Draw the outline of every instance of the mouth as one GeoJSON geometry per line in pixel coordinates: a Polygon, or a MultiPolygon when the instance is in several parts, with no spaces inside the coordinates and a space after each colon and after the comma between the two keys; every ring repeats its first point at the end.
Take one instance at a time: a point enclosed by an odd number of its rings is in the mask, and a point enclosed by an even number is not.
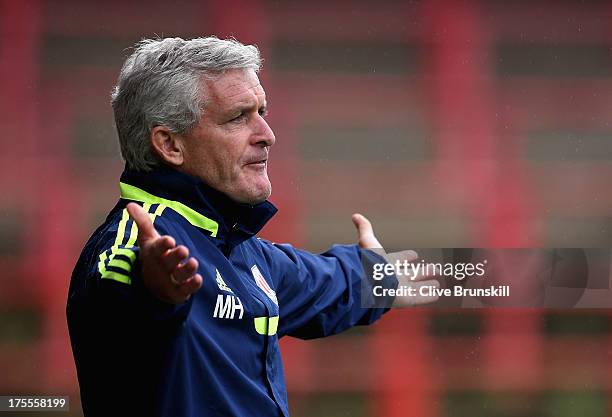
{"type": "Polygon", "coordinates": [[[260,159],[249,162],[244,165],[246,166],[261,167],[265,167],[267,163],[268,158],[263,158],[265,159],[260,159]]]}

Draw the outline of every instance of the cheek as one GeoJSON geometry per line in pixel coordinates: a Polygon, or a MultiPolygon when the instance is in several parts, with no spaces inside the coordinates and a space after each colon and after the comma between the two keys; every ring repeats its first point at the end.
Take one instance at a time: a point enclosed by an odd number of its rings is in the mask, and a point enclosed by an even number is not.
{"type": "Polygon", "coordinates": [[[203,139],[202,146],[198,150],[198,156],[199,164],[205,172],[223,182],[238,180],[243,174],[242,164],[244,157],[245,147],[239,145],[249,143],[243,139],[242,132],[217,132],[203,139]]]}
{"type": "Polygon", "coordinates": [[[232,181],[238,179],[242,174],[243,170],[241,168],[240,159],[239,155],[227,150],[217,150],[213,158],[209,158],[210,165],[213,166],[218,176],[223,179],[232,181]]]}
{"type": "Polygon", "coordinates": [[[242,166],[243,168],[244,155],[243,150],[236,147],[226,149],[224,153],[223,162],[227,169],[235,173],[239,173],[243,172],[242,166]]]}

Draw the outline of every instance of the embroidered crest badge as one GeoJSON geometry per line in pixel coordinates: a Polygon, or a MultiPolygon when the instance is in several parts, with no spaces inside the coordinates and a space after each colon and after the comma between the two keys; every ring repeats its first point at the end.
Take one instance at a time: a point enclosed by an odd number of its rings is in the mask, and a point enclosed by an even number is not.
{"type": "Polygon", "coordinates": [[[277,297],[275,291],[271,289],[267,282],[258,268],[257,265],[252,265],[251,269],[254,279],[258,287],[278,306],[278,302],[277,297]]]}

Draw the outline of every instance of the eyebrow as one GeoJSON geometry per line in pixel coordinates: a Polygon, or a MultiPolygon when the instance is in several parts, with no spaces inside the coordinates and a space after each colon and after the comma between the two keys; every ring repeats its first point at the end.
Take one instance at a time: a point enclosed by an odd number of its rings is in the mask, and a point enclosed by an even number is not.
{"type": "MultiPolygon", "coordinates": [[[[250,110],[254,107],[252,105],[244,103],[241,103],[227,110],[228,115],[229,114],[234,114],[239,112],[243,112],[249,110],[250,110]]],[[[257,107],[257,111],[262,110],[267,111],[268,109],[268,104],[266,100],[261,106],[257,107]]]]}

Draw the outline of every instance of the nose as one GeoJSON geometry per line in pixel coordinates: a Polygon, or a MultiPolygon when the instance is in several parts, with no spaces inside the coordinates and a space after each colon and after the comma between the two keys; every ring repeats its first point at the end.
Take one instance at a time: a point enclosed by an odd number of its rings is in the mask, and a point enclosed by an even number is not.
{"type": "Polygon", "coordinates": [[[253,144],[258,144],[258,145],[271,147],[276,141],[274,133],[270,127],[267,122],[262,116],[258,114],[255,119],[256,119],[256,124],[252,138],[253,144]]]}

